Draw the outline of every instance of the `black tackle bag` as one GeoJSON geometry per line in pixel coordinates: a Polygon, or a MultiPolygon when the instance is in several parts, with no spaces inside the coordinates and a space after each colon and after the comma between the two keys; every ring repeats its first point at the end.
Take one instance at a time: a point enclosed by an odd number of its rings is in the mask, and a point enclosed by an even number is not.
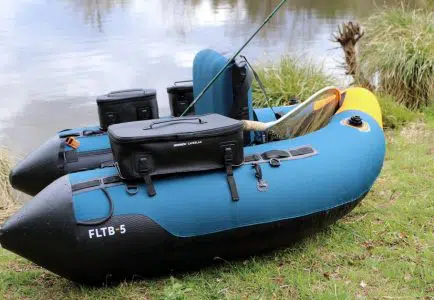
{"type": "Polygon", "coordinates": [[[98,112],[101,130],[106,131],[109,126],[113,124],[143,120],[156,119],[159,117],[158,106],[156,95],[156,91],[152,89],[131,89],[127,90],[113,91],[106,95],[100,96],[97,98],[98,112]]]}
{"type": "Polygon", "coordinates": [[[239,200],[232,167],[243,163],[243,126],[241,121],[233,119],[217,114],[208,114],[200,116],[182,117],[160,120],[151,120],[117,124],[109,127],[108,132],[115,162],[118,168],[121,177],[126,180],[144,179],[150,196],[157,195],[151,177],[155,175],[159,175],[210,170],[224,168],[227,176],[232,198],[235,201],[239,200]]]}

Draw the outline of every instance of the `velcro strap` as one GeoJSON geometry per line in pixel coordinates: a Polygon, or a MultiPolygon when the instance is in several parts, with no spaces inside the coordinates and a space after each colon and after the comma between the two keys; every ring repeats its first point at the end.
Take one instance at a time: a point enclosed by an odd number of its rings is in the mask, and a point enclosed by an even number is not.
{"type": "Polygon", "coordinates": [[[292,156],[300,156],[307,155],[315,153],[315,151],[312,147],[308,146],[304,146],[306,147],[297,148],[299,149],[294,149],[289,151],[292,156]]]}
{"type": "Polygon", "coordinates": [[[92,180],[94,181],[90,181],[77,184],[73,185],[72,186],[72,191],[74,192],[76,191],[85,189],[95,187],[100,185],[101,181],[99,180],[92,180]]]}
{"type": "Polygon", "coordinates": [[[261,160],[261,156],[258,154],[251,154],[253,155],[249,155],[244,158],[244,162],[247,163],[255,161],[257,161],[261,160]]]}
{"type": "Polygon", "coordinates": [[[286,158],[290,157],[290,155],[287,151],[279,150],[270,150],[272,151],[268,151],[262,154],[262,157],[266,160],[275,159],[279,159],[286,158]]]}

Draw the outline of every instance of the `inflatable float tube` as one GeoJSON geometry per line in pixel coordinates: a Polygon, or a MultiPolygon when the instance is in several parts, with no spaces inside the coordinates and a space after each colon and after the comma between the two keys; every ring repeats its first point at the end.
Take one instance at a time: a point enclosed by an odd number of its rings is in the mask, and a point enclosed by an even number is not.
{"type": "Polygon", "coordinates": [[[147,195],[145,186],[141,185],[134,192],[119,179],[116,168],[111,167],[75,173],[61,177],[47,187],[6,222],[0,231],[0,242],[3,247],[57,274],[76,282],[87,284],[101,284],[162,274],[175,270],[184,270],[210,263],[217,257],[224,259],[244,257],[288,245],[315,232],[336,221],[352,210],[368,193],[382,169],[385,153],[385,140],[382,128],[381,112],[376,98],[368,91],[356,88],[348,90],[343,104],[328,125],[320,130],[304,136],[245,148],[246,163],[234,170],[240,198],[238,202],[231,201],[225,173],[218,171],[166,176],[153,180],[159,194],[152,198],[147,195]]]}
{"type": "MultiPolygon", "coordinates": [[[[11,172],[9,177],[11,185],[16,189],[29,195],[34,196],[55,180],[67,174],[82,171],[113,166],[113,157],[107,132],[101,130],[99,126],[88,127],[62,130],[39,147],[32,152],[15,166],[11,172]],[[65,142],[69,137],[73,137],[79,143],[79,147],[75,149],[65,142]]],[[[255,120],[263,122],[268,122],[276,119],[270,108],[254,109],[255,120]]],[[[275,107],[274,111],[284,114],[288,112],[296,106],[293,106],[275,107]]]]}

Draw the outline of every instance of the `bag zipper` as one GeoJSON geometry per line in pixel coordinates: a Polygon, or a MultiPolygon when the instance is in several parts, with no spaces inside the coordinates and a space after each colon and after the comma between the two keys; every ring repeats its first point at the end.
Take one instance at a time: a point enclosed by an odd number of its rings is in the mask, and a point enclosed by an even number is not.
{"type": "Polygon", "coordinates": [[[122,139],[112,135],[109,132],[109,137],[115,141],[122,144],[126,143],[141,142],[163,141],[174,140],[189,138],[200,138],[215,137],[219,136],[224,133],[229,135],[237,132],[242,130],[242,124],[236,124],[227,127],[216,129],[211,129],[206,131],[198,132],[191,132],[181,133],[174,135],[169,135],[158,137],[136,137],[126,138],[122,139]]]}

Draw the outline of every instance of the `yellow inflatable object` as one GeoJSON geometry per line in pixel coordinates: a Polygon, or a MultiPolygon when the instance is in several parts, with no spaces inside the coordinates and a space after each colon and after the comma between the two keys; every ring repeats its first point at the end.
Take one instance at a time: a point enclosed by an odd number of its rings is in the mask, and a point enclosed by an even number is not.
{"type": "Polygon", "coordinates": [[[345,91],[346,96],[343,103],[339,109],[336,114],[351,110],[358,110],[364,112],[368,114],[375,119],[380,126],[383,127],[382,115],[380,106],[378,101],[375,95],[367,89],[358,87],[353,87],[355,88],[350,88],[345,91]]]}

